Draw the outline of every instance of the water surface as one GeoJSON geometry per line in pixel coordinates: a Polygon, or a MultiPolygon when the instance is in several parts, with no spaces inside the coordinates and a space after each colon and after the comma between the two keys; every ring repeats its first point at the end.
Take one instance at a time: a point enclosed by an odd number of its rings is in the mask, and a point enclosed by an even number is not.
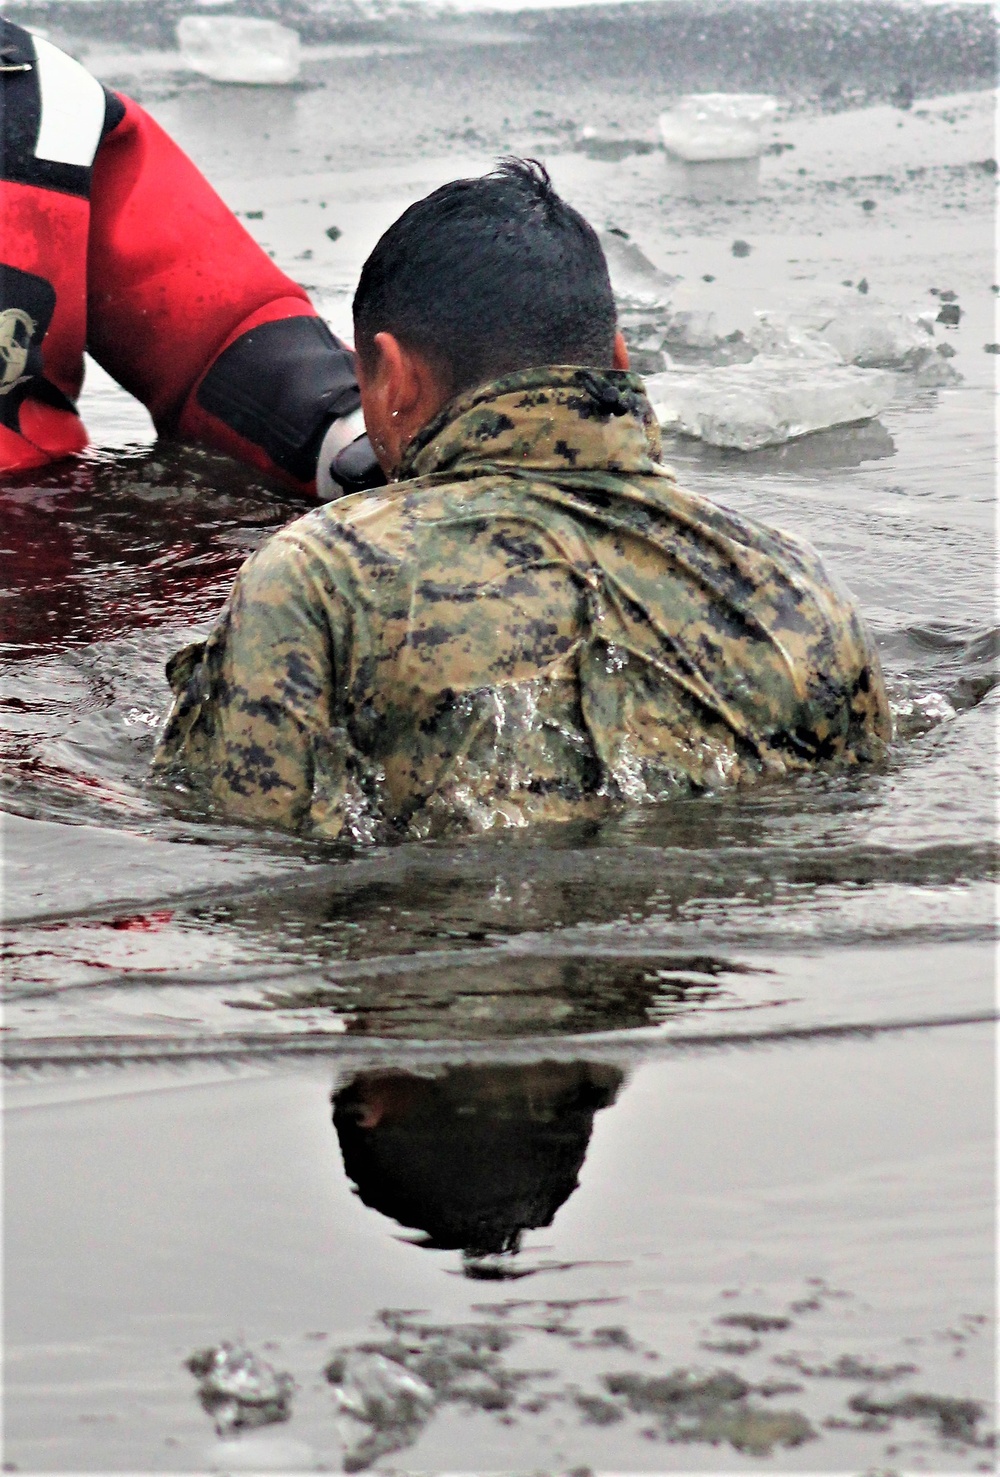
{"type": "MultiPolygon", "coordinates": [[[[530,66],[520,78],[503,46],[432,40],[390,59],[396,99],[371,134],[340,146],[337,117],[368,104],[371,59],[345,58],[283,97],[167,80],[136,63],[129,85],[180,138],[268,248],[313,291],[337,328],[348,329],[350,282],[377,233],[410,198],[507,147],[543,150],[561,187],[598,223],[626,230],[725,323],[863,277],[886,304],[927,310],[954,291],[964,312],[957,330],[936,329],[962,378],[935,390],[905,380],[881,420],[745,457],[677,441],[666,452],[686,485],[809,537],[856,594],[877,637],[899,729],[884,766],[624,812],[602,824],[351,851],[237,826],[144,783],[168,695],[162,665],[176,647],[205,633],[245,555],[297,509],[225,459],[153,442],[146,415],[94,370],[83,400],[96,449],[79,461],[0,491],[3,533],[6,1168],[7,1457],[23,1470],[336,1469],[363,1435],[339,1418],[325,1368],[336,1349],[409,1338],[460,1347],[474,1325],[503,1347],[480,1377],[512,1398],[451,1397],[375,1462],[399,1470],[989,1470],[994,1374],[994,876],[997,631],[993,494],[993,196],[991,108],[974,75],[898,109],[870,94],[826,110],[802,94],[779,125],[795,148],[766,156],[757,202],[696,204],[670,195],[655,152],[607,163],[570,149],[574,127],[594,118],[601,78],[579,19],[544,99],[530,66]],[[297,1381],[291,1422],[217,1439],[182,1362],[195,1348],[239,1337],[297,1381]],[[418,1104],[443,1093],[457,1120],[488,1125],[470,1164],[491,1164],[472,1212],[458,1148],[350,1161],[368,1201],[353,1193],[329,1099],[415,1126],[418,1104]],[[722,1371],[732,1396],[678,1421],[636,1393],[639,1381],[680,1369],[689,1381],[722,1371]],[[409,1158],[424,1165],[404,1204],[392,1177],[409,1158]],[[406,136],[392,110],[419,96],[424,120],[406,136]],[[478,137],[463,120],[478,76],[485,92],[478,137]]],[[[667,84],[622,93],[620,127],[653,126],[667,84]]],[[[725,86],[757,83],[728,59],[725,86]]]]}

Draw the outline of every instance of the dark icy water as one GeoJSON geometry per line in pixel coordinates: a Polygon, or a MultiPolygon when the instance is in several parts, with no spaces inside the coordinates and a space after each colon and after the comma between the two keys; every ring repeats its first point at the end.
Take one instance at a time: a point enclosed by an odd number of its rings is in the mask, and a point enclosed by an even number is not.
{"type": "Polygon", "coordinates": [[[224,823],[145,787],[146,765],[167,700],[164,659],[210,624],[243,557],[297,509],[226,460],[151,441],[146,415],[95,370],[83,398],[95,448],[78,462],[2,490],[5,971],[5,1453],[18,1471],[327,1470],[368,1465],[399,1471],[960,1471],[995,1469],[995,805],[997,629],[994,489],[995,189],[985,7],[866,8],[879,25],[859,47],[851,6],[688,6],[643,8],[361,29],[317,22],[303,87],[278,94],[185,80],[153,7],[127,6],[136,31],[115,37],[99,4],[89,31],[56,4],[30,11],[177,135],[262,241],[346,332],[351,284],[378,231],[424,190],[507,149],[542,152],[563,190],[597,223],[626,229],[722,327],[862,278],[890,308],[926,312],[954,292],[961,323],[935,330],[961,377],[935,389],[904,375],[881,418],[746,456],[674,439],[666,453],[688,486],[810,537],[858,597],[877,636],[897,716],[898,738],[884,767],[628,812],[602,825],[348,852],[224,823]],[[657,151],[604,160],[572,147],[583,124],[644,138],[681,87],[770,88],[789,101],[755,201],[694,203],[669,193],[657,151]],[[184,1362],[194,1350],[238,1339],[295,1382],[288,1420],[216,1435],[184,1362]],[[904,80],[917,87],[912,109],[890,103],[904,80]]]}

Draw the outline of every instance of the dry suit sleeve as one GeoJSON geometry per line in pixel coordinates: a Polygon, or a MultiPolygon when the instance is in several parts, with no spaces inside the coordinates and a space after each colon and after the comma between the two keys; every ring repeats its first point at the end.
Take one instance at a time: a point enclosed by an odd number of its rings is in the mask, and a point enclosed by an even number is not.
{"type": "Polygon", "coordinates": [[[201,442],[225,451],[305,492],[313,492],[320,444],[332,421],[353,415],[360,405],[352,353],[328,330],[304,291],[273,263],[188,157],[145,111],[128,97],[115,97],[120,116],[99,147],[92,171],[87,277],[87,332],[89,352],[121,384],[149,408],[158,432],[201,442]]]}
{"type": "Polygon", "coordinates": [[[208,642],[179,652],[166,669],[175,695],[153,763],[154,773],[167,780],[180,780],[209,796],[228,816],[333,837],[341,833],[350,779],[350,743],[338,715],[336,655],[343,643],[349,616],[341,596],[300,546],[279,534],[246,562],[208,642]]]}

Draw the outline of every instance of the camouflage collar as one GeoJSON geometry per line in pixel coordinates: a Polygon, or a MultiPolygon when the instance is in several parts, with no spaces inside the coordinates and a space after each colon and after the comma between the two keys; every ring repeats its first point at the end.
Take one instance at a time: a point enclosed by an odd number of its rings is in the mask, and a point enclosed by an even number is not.
{"type": "Polygon", "coordinates": [[[633,474],[650,472],[659,459],[661,448],[659,429],[640,377],[628,372],[551,365],[516,372],[454,399],[421,431],[407,449],[397,476],[403,480],[446,471],[457,476],[470,475],[483,466],[514,466],[520,470],[607,470],[633,474]]]}

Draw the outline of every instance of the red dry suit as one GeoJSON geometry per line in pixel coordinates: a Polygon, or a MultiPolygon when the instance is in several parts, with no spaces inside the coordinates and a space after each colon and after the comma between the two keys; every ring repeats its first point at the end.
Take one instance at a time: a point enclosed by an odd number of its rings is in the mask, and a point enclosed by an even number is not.
{"type": "Polygon", "coordinates": [[[352,354],[321,321],[304,291],[274,265],[186,156],[138,104],[103,88],[83,67],[44,39],[0,18],[0,473],[31,469],[84,448],[88,436],[74,406],[84,378],[84,349],[149,409],[158,433],[201,442],[221,449],[303,491],[313,491],[320,445],[333,456],[346,445],[344,490],[381,479],[362,431],[352,354]]]}

